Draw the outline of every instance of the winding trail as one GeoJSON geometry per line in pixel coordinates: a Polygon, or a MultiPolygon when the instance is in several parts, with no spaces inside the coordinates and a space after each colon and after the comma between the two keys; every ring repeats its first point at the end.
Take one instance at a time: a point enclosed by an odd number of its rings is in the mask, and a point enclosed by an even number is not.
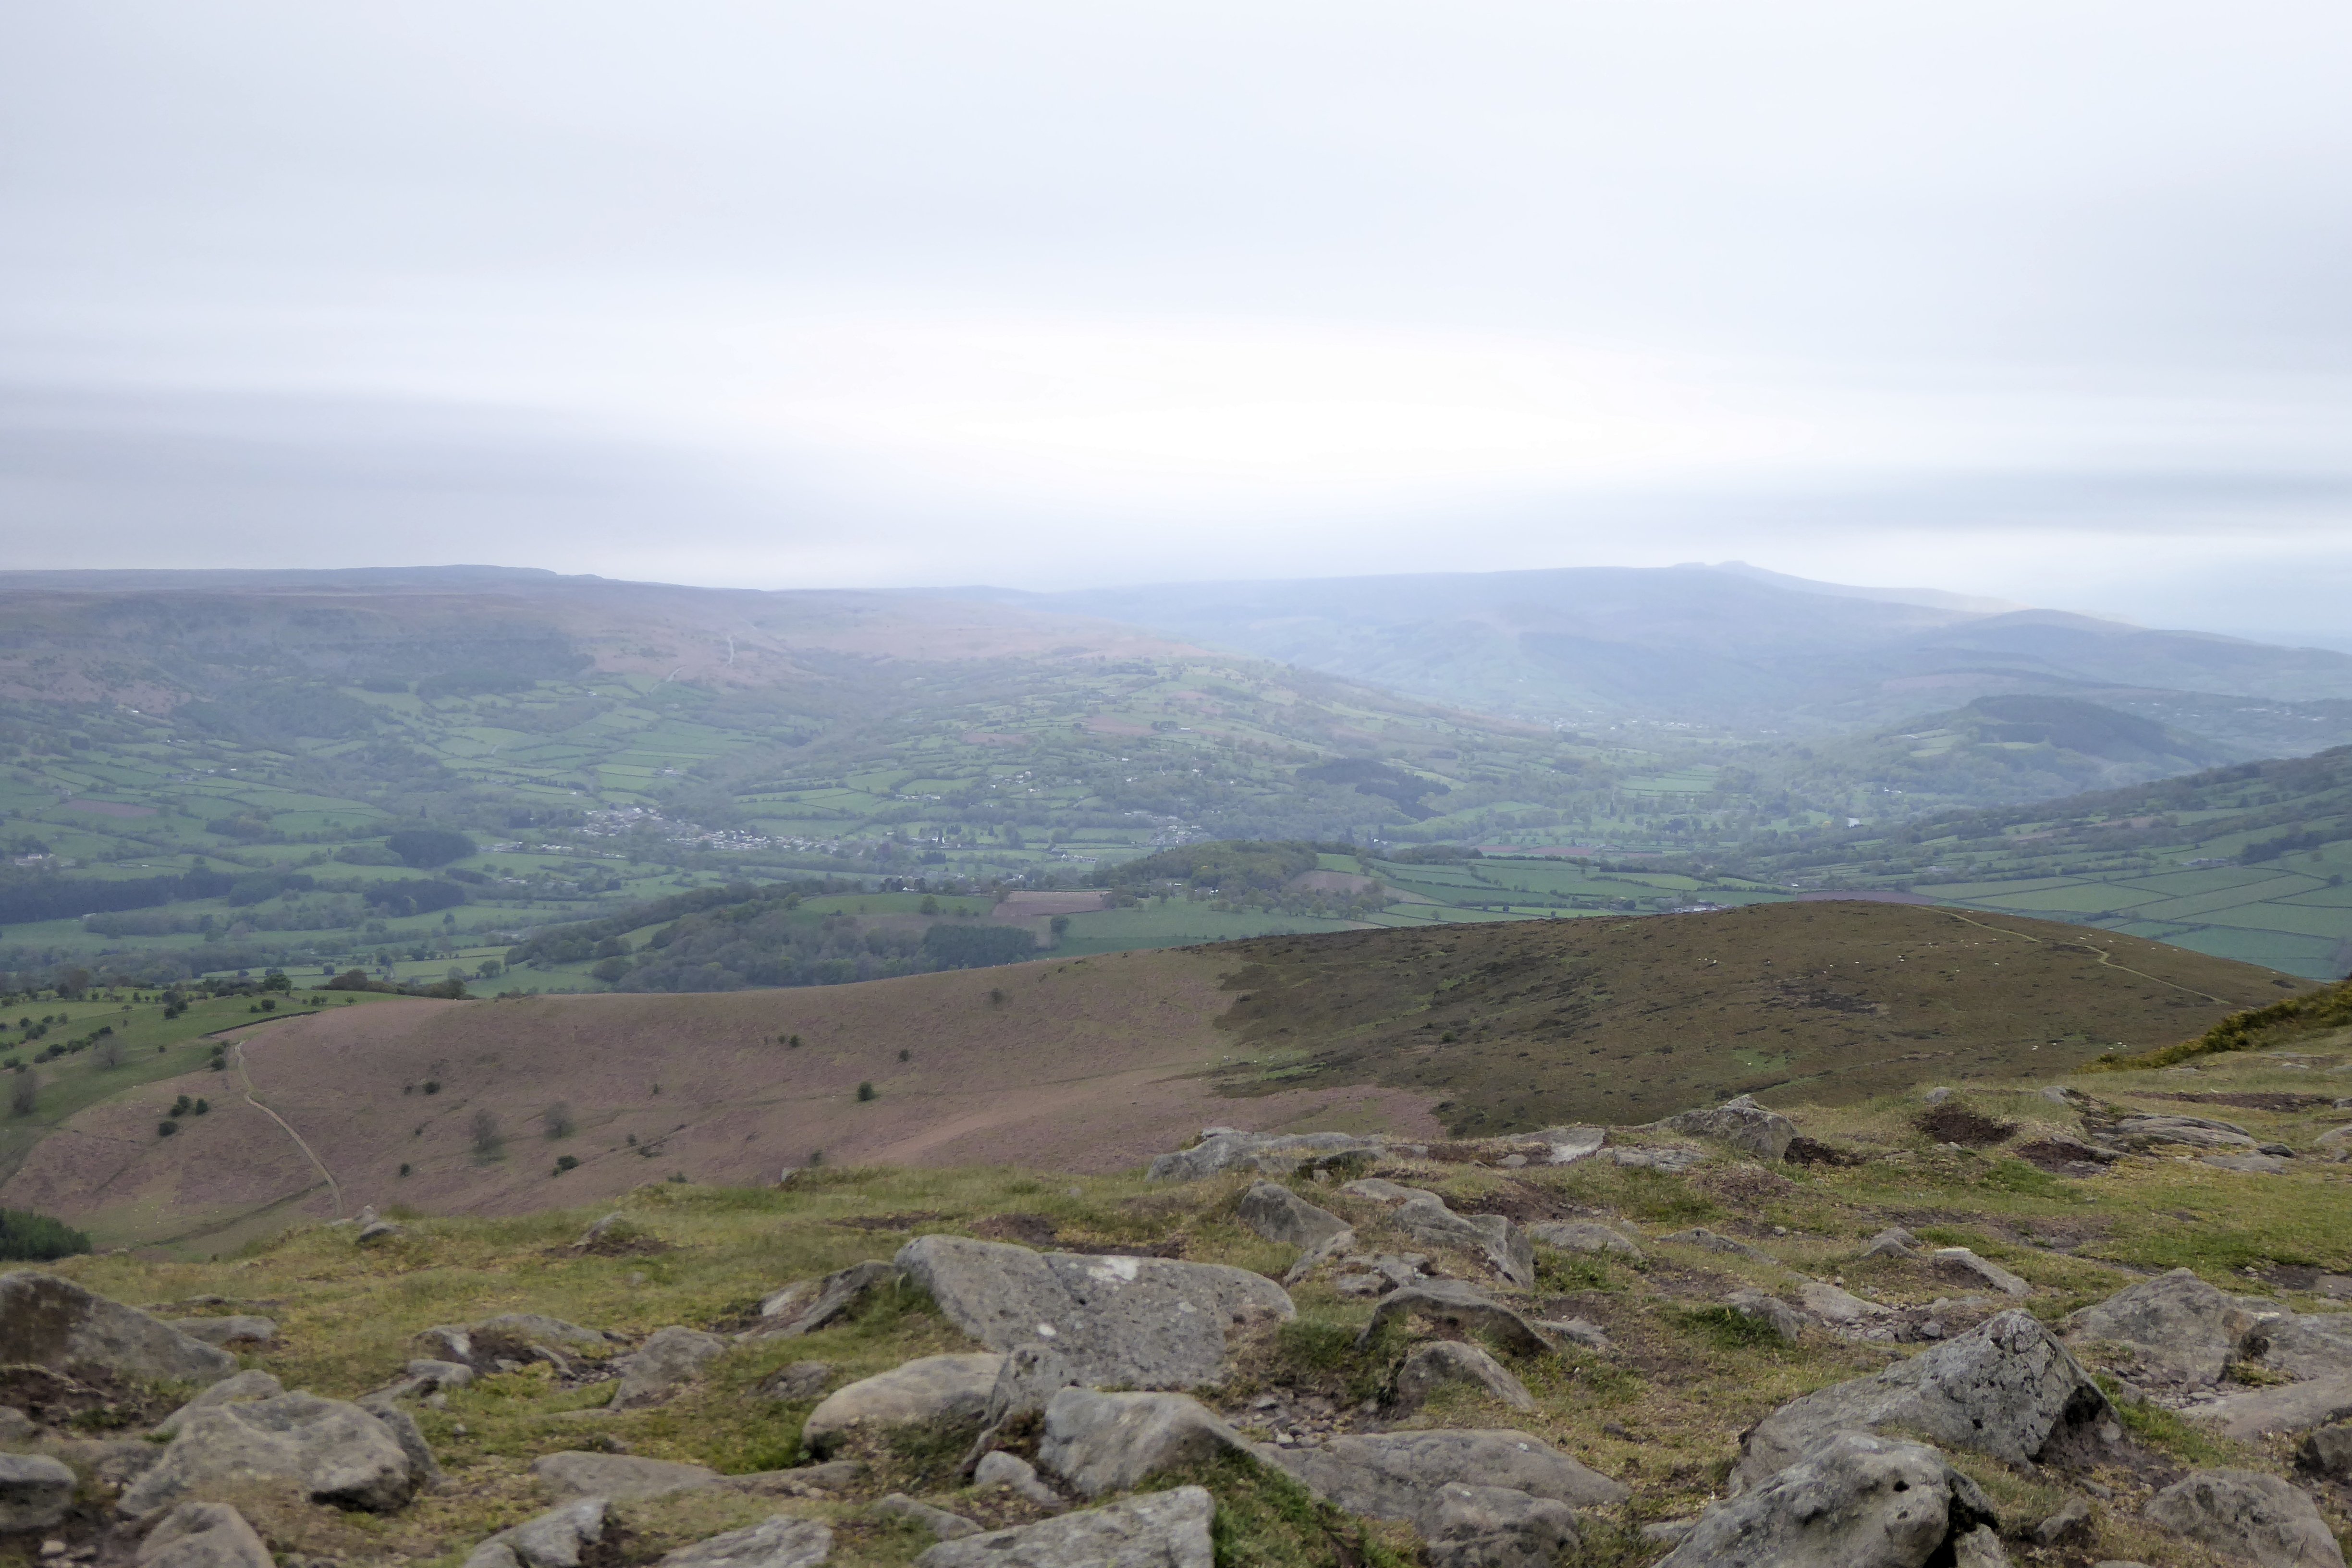
{"type": "Polygon", "coordinates": [[[243,1042],[238,1040],[231,1045],[234,1065],[243,1084],[247,1101],[280,1126],[315,1168],[330,1191],[334,1205],[334,1218],[343,1218],[343,1205],[339,1186],[329,1169],[307,1142],[284,1118],[259,1100],[247,1070],[243,1042]]]}
{"type": "Polygon", "coordinates": [[[1938,909],[1938,912],[1967,924],[2039,945],[2079,946],[2095,953],[2101,964],[2184,993],[2233,1010],[2239,1010],[2252,1004],[2238,1003],[2180,984],[2116,962],[2111,952],[2094,942],[2086,941],[2078,943],[2054,944],[2038,937],[1969,919],[1947,907],[1938,909]]]}

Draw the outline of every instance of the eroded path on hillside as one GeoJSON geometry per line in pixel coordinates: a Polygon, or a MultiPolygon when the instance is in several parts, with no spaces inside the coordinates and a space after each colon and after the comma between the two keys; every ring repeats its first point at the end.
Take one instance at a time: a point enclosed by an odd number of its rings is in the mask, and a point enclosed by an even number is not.
{"type": "Polygon", "coordinates": [[[244,1095],[248,1104],[264,1114],[283,1130],[319,1174],[329,1191],[334,1205],[334,1219],[343,1217],[343,1205],[341,1189],[331,1171],[308,1142],[285,1118],[260,1100],[247,1068],[243,1040],[231,1044],[231,1058],[244,1089],[244,1095]]]}

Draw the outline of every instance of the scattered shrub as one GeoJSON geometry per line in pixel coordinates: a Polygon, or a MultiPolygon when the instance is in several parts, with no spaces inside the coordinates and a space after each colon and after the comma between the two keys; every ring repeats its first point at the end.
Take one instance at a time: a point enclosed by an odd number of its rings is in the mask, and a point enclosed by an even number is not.
{"type": "Polygon", "coordinates": [[[0,1260],[47,1261],[91,1250],[88,1235],[52,1217],[29,1211],[0,1208],[0,1260]]]}
{"type": "Polygon", "coordinates": [[[1789,1347],[1777,1327],[1767,1318],[1750,1316],[1728,1306],[1714,1305],[1681,1310],[1674,1314],[1686,1330],[1725,1350],[1763,1349],[1784,1350],[1789,1347]]]}
{"type": "Polygon", "coordinates": [[[577,1156],[567,1153],[558,1157],[554,1163],[554,1174],[558,1175],[578,1167],[580,1162],[577,1156]]]}
{"type": "Polygon", "coordinates": [[[877,1099],[877,1091],[872,1081],[861,1081],[857,1086],[856,1097],[858,1101],[863,1102],[872,1101],[877,1099]]]}

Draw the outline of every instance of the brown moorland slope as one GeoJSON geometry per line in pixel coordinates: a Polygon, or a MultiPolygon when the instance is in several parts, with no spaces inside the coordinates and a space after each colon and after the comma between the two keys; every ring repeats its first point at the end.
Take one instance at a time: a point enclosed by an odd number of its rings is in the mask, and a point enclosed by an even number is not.
{"type": "Polygon", "coordinates": [[[82,1112],[41,1145],[0,1192],[0,1202],[61,1215],[109,1241],[176,1239],[210,1249],[287,1215],[399,1203],[430,1213],[510,1212],[600,1200],[681,1172],[698,1183],[758,1184],[806,1162],[1121,1170],[1181,1142],[1205,1123],[1487,1133],[1579,1120],[1628,1125],[1740,1091],[1837,1104],[1917,1083],[2072,1071],[2105,1051],[2168,1045],[2295,984],[2272,973],[2107,932],[1913,906],[1855,902],[1779,905],[1687,917],[1490,924],[1269,939],[807,989],[680,995],[620,994],[467,1003],[405,1001],[295,1019],[247,1033],[240,1068],[283,1127],[242,1103],[216,1073],[157,1084],[82,1112]],[[180,1090],[209,1093],[222,1109],[158,1139],[154,1119],[180,1090]],[[549,1138],[545,1117],[558,1108],[573,1131],[549,1138]],[[335,1179],[331,1191],[289,1127],[335,1179]]]}
{"type": "Polygon", "coordinates": [[[1850,900],[1755,906],[1698,916],[1355,932],[1227,943],[1237,963],[1226,984],[1240,994],[1226,1024],[1257,1064],[1220,1079],[1229,1094],[1307,1082],[1371,1082],[1425,1091],[1455,1132],[1491,1133],[1579,1121],[1629,1125],[1741,1092],[1826,1104],[1850,1102],[1918,1082],[2073,1071],[2107,1050],[2132,1051],[2196,1035],[2237,1010],[2274,1001],[2305,984],[2273,972],[2117,933],[1936,907],[1850,900]]]}
{"type": "Polygon", "coordinates": [[[758,1185],[821,1153],[830,1163],[1022,1164],[1100,1172],[1133,1165],[1219,1120],[1268,1129],[1302,1121],[1433,1135],[1423,1095],[1368,1086],[1305,1089],[1246,1106],[1221,1102],[1205,1075],[1232,1047],[1214,1024],[1226,1006],[1216,949],[1130,953],[824,987],[677,995],[611,994],[467,1003],[407,1000],[312,1016],[247,1032],[240,1061],[261,1100],[299,1133],[335,1178],[332,1192],[286,1131],[241,1101],[236,1070],[163,1081],[81,1112],[40,1144],[0,1192],[5,1204],[73,1217],[103,1241],[185,1239],[208,1250],[243,1239],[236,1216],[273,1204],[315,1217],[396,1203],[436,1213],[508,1212],[600,1200],[683,1171],[700,1182],[758,1185]],[[155,1121],[179,1092],[209,1094],[217,1109],[159,1139],[155,1121]],[[574,1131],[549,1138],[545,1116],[559,1106],[574,1131]],[[494,1121],[498,1140],[478,1139],[478,1117],[494,1121]]]}

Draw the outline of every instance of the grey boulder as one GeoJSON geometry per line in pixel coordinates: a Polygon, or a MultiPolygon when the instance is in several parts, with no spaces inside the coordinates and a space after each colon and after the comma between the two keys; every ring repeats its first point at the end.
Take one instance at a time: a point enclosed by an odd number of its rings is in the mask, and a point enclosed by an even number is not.
{"type": "Polygon", "coordinates": [[[2343,1568],[2345,1560],[2336,1540],[2307,1494],[2273,1476],[2245,1470],[2198,1471],[2157,1493],[2144,1508],[2144,1517],[2159,1527],[2269,1568],[2343,1568]]]}
{"type": "Polygon", "coordinates": [[[2120,1120],[2110,1131],[2113,1139],[2138,1149],[2163,1143],[2174,1143],[2210,1148],[2254,1148],[2257,1142],[2242,1127],[2224,1121],[2185,1115],[2134,1115],[2120,1120]]]}
{"type": "Polygon", "coordinates": [[[755,1525],[723,1533],[671,1552],[659,1560],[658,1568],[816,1568],[829,1558],[833,1542],[831,1529],[822,1522],[779,1514],[755,1525]]]}
{"type": "Polygon", "coordinates": [[[1043,1345],[1028,1345],[1006,1352],[983,1413],[983,1427],[991,1433],[1009,1420],[1042,1412],[1055,1392],[1082,1382],[1064,1356],[1043,1345]]]}
{"type": "Polygon", "coordinates": [[[41,1455],[0,1454],[0,1533],[47,1529],[62,1519],[70,1509],[78,1480],[72,1469],[58,1459],[41,1455]]]}
{"type": "Polygon", "coordinates": [[[420,1490],[436,1488],[443,1482],[443,1474],[414,1415],[383,1394],[364,1395],[356,1403],[378,1421],[394,1438],[409,1460],[411,1472],[420,1490]]]}
{"type": "Polygon", "coordinates": [[[1931,1447],[1849,1432],[1839,1434],[1734,1499],[1705,1513],[1658,1568],[1923,1568],[1951,1542],[1994,1521],[1994,1510],[1980,1490],[1931,1447]]]}
{"type": "Polygon", "coordinates": [[[1552,1348],[1544,1336],[1526,1317],[1461,1281],[1430,1279],[1393,1291],[1381,1299],[1359,1337],[1359,1344],[1370,1344],[1391,1321],[1421,1317],[1460,1331],[1489,1333],[1514,1354],[1540,1354],[1552,1348]]]}
{"type": "Polygon", "coordinates": [[[2153,1374],[2193,1386],[2212,1386],[2245,1354],[2248,1338],[2262,1321],[2262,1313],[2208,1283],[2186,1268],[2134,1284],[2105,1300],[2071,1314],[2062,1324],[2063,1336],[2074,1344],[2107,1343],[2129,1347],[2153,1374]]]}
{"type": "Polygon", "coordinates": [[[916,1559],[915,1568],[1214,1568],[1212,1531],[1215,1504],[1205,1488],[1189,1486],[1132,1498],[1102,1508],[1071,1513],[1024,1527],[980,1534],[934,1545],[916,1559]]]}
{"type": "Polygon", "coordinates": [[[1521,1382],[1481,1348],[1459,1342],[1435,1342],[1417,1347],[1406,1359],[1395,1377],[1395,1404],[1405,1411],[1418,1409],[1441,1390],[1454,1385],[1476,1389],[1520,1412],[1535,1411],[1537,1405],[1521,1382]]]}
{"type": "Polygon", "coordinates": [[[37,1365],[66,1373],[94,1368],[137,1381],[211,1384],[237,1371],[236,1358],[225,1351],[188,1336],[142,1310],[98,1295],[71,1281],[37,1271],[0,1273],[0,1363],[37,1365]]]}
{"type": "Polygon", "coordinates": [[[758,1393],[762,1397],[782,1403],[795,1403],[814,1398],[821,1394],[831,1378],[834,1369],[831,1363],[819,1361],[803,1361],[791,1363],[771,1373],[759,1384],[758,1393]]]}
{"type": "Polygon", "coordinates": [[[500,1314],[471,1324],[440,1324],[420,1331],[415,1340],[432,1360],[461,1364],[478,1373],[497,1371],[500,1359],[520,1362],[544,1358],[547,1347],[566,1346],[575,1353],[610,1349],[611,1340],[599,1331],[541,1313],[500,1314]]]}
{"type": "Polygon", "coordinates": [[[1936,1249],[1930,1256],[1931,1264],[1943,1272],[1970,1282],[1987,1285],[2014,1299],[2024,1299],[2032,1294],[2032,1287],[2022,1278],[1981,1257],[1967,1247],[1953,1247],[1936,1249]]]}
{"type": "Polygon", "coordinates": [[[1701,1150],[1681,1145],[1664,1145],[1656,1147],[1613,1147],[1604,1151],[1607,1156],[1621,1167],[1653,1170],[1670,1174],[1679,1173],[1702,1163],[1706,1156],[1701,1150]]]}
{"type": "Polygon", "coordinates": [[[1038,1451],[1038,1467],[1087,1498],[1133,1489],[1146,1479],[1210,1458],[1223,1451],[1248,1452],[1249,1445],[1229,1425],[1188,1395],[1167,1393],[1108,1394],[1070,1386],[1055,1394],[1045,1407],[1044,1430],[1038,1451]]]}
{"type": "Polygon", "coordinates": [[[1542,1222],[1526,1227],[1532,1240],[1564,1250],[1580,1252],[1617,1253],[1640,1262],[1643,1256],[1637,1245],[1618,1231],[1602,1224],[1581,1222],[1542,1222]]]}
{"type": "Polygon", "coordinates": [[[1769,1329],[1776,1337],[1787,1343],[1794,1343],[1801,1337],[1804,1322],[1802,1316],[1784,1301],[1761,1290],[1744,1289],[1733,1292],[1725,1299],[1725,1305],[1750,1321],[1769,1329]]]}
{"type": "Polygon", "coordinates": [[[1383,1519],[1420,1521],[1437,1505],[1441,1489],[1449,1484],[1506,1488],[1575,1508],[1615,1505],[1630,1496],[1627,1487],[1594,1472],[1533,1435],[1511,1430],[1436,1429],[1336,1436],[1313,1448],[1282,1449],[1261,1444],[1255,1452],[1344,1510],[1383,1519]]]}
{"type": "Polygon", "coordinates": [[[853,1427],[877,1427],[915,1421],[969,1422],[983,1417],[1006,1358],[1000,1354],[982,1352],[921,1357],[886,1372],[845,1385],[820,1403],[803,1425],[803,1442],[816,1446],[853,1427]]]}
{"type": "Polygon", "coordinates": [[[1659,1242],[1688,1246],[1703,1250],[1745,1258],[1761,1263],[1777,1264],[1777,1260],[1756,1247],[1701,1226],[1695,1226],[1661,1236],[1656,1238],[1659,1242]]]}
{"type": "Polygon", "coordinates": [[[465,1568],[579,1568],[584,1549],[602,1542],[610,1508],[605,1499],[591,1497],[572,1500],[483,1540],[467,1558],[465,1568]]]}
{"type": "Polygon", "coordinates": [[[1880,1231],[1866,1243],[1861,1256],[1864,1258],[1906,1258],[1912,1257],[1918,1243],[1915,1235],[1901,1227],[1889,1227],[1880,1231]]]}
{"type": "Polygon", "coordinates": [[[2299,1378],[2352,1377],[2352,1313],[2323,1314],[2282,1314],[2263,1320],[2258,1331],[2264,1343],[2260,1354],[2263,1364],[2299,1378]]]}
{"type": "Polygon", "coordinates": [[[1401,1229],[1423,1245],[1457,1247],[1484,1257],[1496,1273],[1512,1284],[1527,1287],[1534,1284],[1533,1250],[1527,1232],[1504,1215],[1463,1215],[1456,1213],[1435,1193],[1370,1178],[1349,1183],[1342,1191],[1396,1205],[1391,1217],[1401,1229]]]}
{"type": "Polygon", "coordinates": [[[1527,1136],[1529,1140],[1545,1144],[1545,1163],[1555,1165],[1565,1165],[1595,1155],[1606,1143],[1607,1129],[1600,1126],[1574,1125],[1545,1129],[1527,1136]]]}
{"type": "Polygon", "coordinates": [[[703,1366],[727,1351],[728,1342],[717,1336],[673,1324],[656,1331],[640,1350],[620,1361],[622,1378],[608,1407],[614,1410],[644,1408],[667,1402],[684,1385],[698,1377],[703,1366]]]}
{"type": "Polygon", "coordinates": [[[609,1347],[611,1338],[602,1331],[545,1314],[524,1312],[496,1315],[469,1326],[475,1335],[572,1346],[584,1351],[609,1347]]]}
{"type": "Polygon", "coordinates": [[[1831,1386],[1782,1405],[1747,1434],[1731,1479],[1735,1491],[1755,1487],[1838,1433],[1891,1428],[1918,1435],[1945,1447],[1981,1451],[2014,1465],[2035,1459],[2055,1442],[2113,1418],[2109,1404],[2084,1368],[2042,1324],[2022,1310],[2011,1310],[1967,1332],[1871,1376],[1831,1386]]]}
{"type": "Polygon", "coordinates": [[[904,1519],[920,1525],[940,1540],[951,1540],[979,1533],[981,1527],[967,1518],[922,1502],[903,1493],[894,1492],[881,1497],[869,1506],[868,1512],[879,1516],[904,1519]]]}
{"type": "Polygon", "coordinates": [[[1143,1388],[1184,1388],[1219,1381],[1224,1373],[1229,1329],[1292,1319],[1296,1310],[1282,1288],[1256,1274],[1229,1267],[1126,1257],[1039,1253],[1016,1246],[934,1235],[910,1241],[897,1257],[910,1280],[929,1292],[951,1324],[994,1351],[1043,1344],[1055,1351],[1083,1383],[1143,1388]]]}
{"type": "Polygon", "coordinates": [[[1347,1182],[1339,1189],[1344,1194],[1390,1204],[1397,1204],[1421,1199],[1443,1203],[1438,1194],[1426,1189],[1407,1186],[1381,1178],[1360,1178],[1347,1182]]]}
{"type": "Polygon", "coordinates": [[[236,1373],[213,1384],[168,1415],[152,1429],[158,1436],[174,1436],[189,1413],[201,1408],[274,1397],[286,1393],[277,1376],[255,1368],[236,1373]]]}
{"type": "Polygon", "coordinates": [[[752,1340],[804,1335],[839,1321],[870,1294],[897,1281],[899,1272],[893,1263],[868,1260],[813,1281],[800,1281],[771,1295],[761,1302],[761,1323],[740,1337],[752,1340]]]}
{"type": "Polygon", "coordinates": [[[194,1493],[258,1478],[289,1480],[315,1503],[383,1512],[404,1506],[425,1479],[394,1434],[375,1415],[358,1405],[291,1392],[267,1399],[188,1410],[161,1459],[124,1493],[116,1509],[129,1519],[146,1519],[194,1493]]]}
{"type": "Polygon", "coordinates": [[[1580,1543],[1573,1510],[1560,1502],[1506,1488],[1450,1483],[1440,1489],[1434,1506],[1419,1521],[1430,1568],[1552,1568],[1580,1543]]]}
{"type": "Polygon", "coordinates": [[[616,1501],[638,1500],[715,1485],[721,1479],[719,1473],[703,1466],[608,1453],[566,1451],[542,1456],[530,1463],[530,1470],[543,1491],[559,1500],[585,1497],[601,1497],[616,1501]]]}
{"type": "Polygon", "coordinates": [[[1378,1155],[1386,1152],[1386,1142],[1346,1133],[1264,1134],[1228,1129],[1211,1129],[1196,1147],[1155,1157],[1147,1171],[1147,1181],[1192,1180],[1236,1168],[1249,1168],[1270,1173],[1286,1173],[1307,1160],[1354,1152],[1378,1155]]]}
{"type": "Polygon", "coordinates": [[[1359,1244],[1353,1228],[1343,1228],[1312,1246],[1302,1249],[1282,1281],[1286,1289],[1307,1279],[1318,1268],[1333,1259],[1353,1252],[1359,1244]]]}
{"type": "Polygon", "coordinates": [[[223,1503],[190,1501],[179,1504],[159,1521],[142,1542],[133,1558],[139,1568],[274,1568],[274,1558],[264,1542],[236,1509],[223,1503]]]}
{"type": "Polygon", "coordinates": [[[1066,1506],[1061,1497],[1039,1479],[1034,1468],[1025,1460],[1011,1453],[999,1450],[987,1453],[980,1460],[972,1475],[973,1486],[983,1489],[1004,1488],[1045,1508],[1058,1510],[1066,1506]]]}
{"type": "Polygon", "coordinates": [[[395,1399],[421,1398],[448,1388],[460,1388],[471,1385],[477,1375],[473,1368],[462,1363],[419,1357],[406,1363],[403,1378],[381,1391],[384,1396],[395,1399]]]}
{"type": "Polygon", "coordinates": [[[2352,1479],[2352,1425],[2334,1425],[2311,1432],[2298,1447],[2296,1457],[2298,1466],[2311,1473],[2337,1479],[2352,1479]]]}
{"type": "Polygon", "coordinates": [[[1994,1528],[1990,1525],[1981,1525],[1965,1533],[1956,1535],[1953,1540],[1953,1568],[2011,1568],[2011,1562],[1994,1528]]]}
{"type": "Polygon", "coordinates": [[[1336,1215],[1306,1201],[1285,1186],[1260,1180],[1244,1194],[1238,1205],[1237,1216],[1244,1226],[1267,1239],[1311,1250],[1349,1229],[1346,1222],[1336,1215]]]}
{"type": "Polygon", "coordinates": [[[1798,1288],[1799,1300],[1805,1311],[1825,1323],[1837,1327],[1851,1327],[1872,1318],[1887,1315],[1889,1308],[1856,1296],[1833,1284],[1818,1280],[1804,1280],[1798,1288]]]}
{"type": "Polygon", "coordinates": [[[2273,1435],[2305,1431],[2352,1417],[2352,1376],[2312,1380],[2250,1390],[2196,1407],[2190,1412],[2197,1420],[2218,1426],[2227,1436],[2251,1441],[2273,1435]]]}
{"type": "Polygon", "coordinates": [[[1661,1128],[1722,1142],[1770,1163],[1781,1160],[1798,1131],[1789,1119],[1757,1103],[1750,1096],[1742,1095],[1718,1105],[1680,1112],[1655,1124],[1661,1128]]]}

